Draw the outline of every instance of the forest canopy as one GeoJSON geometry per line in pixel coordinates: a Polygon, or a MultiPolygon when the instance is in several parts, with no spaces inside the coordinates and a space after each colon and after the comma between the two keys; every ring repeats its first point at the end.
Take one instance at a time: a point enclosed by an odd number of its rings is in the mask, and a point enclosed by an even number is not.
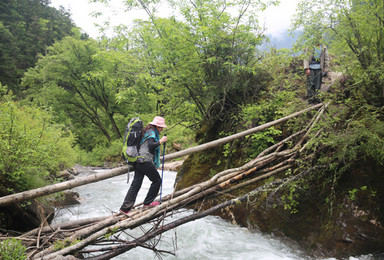
{"type": "Polygon", "coordinates": [[[49,6],[50,1],[44,0],[36,0],[30,1],[24,0],[12,1],[6,0],[0,2],[0,55],[0,82],[5,85],[16,94],[21,94],[20,80],[24,72],[29,68],[34,66],[37,60],[37,55],[45,53],[45,48],[52,45],[55,41],[60,40],[66,36],[72,34],[72,30],[75,25],[70,17],[70,13],[63,9],[58,10],[49,6]]]}
{"type": "Polygon", "coordinates": [[[50,47],[33,68],[24,75],[22,86],[26,89],[28,98],[35,104],[50,107],[59,122],[70,124],[82,149],[92,150],[96,144],[110,145],[115,139],[121,139],[124,126],[128,119],[136,114],[161,115],[173,120],[183,127],[198,129],[201,120],[221,120],[228,111],[237,107],[245,101],[254,99],[259,91],[265,87],[266,76],[257,64],[259,59],[258,50],[264,39],[256,17],[250,11],[266,7],[261,2],[256,4],[244,1],[204,1],[193,3],[181,1],[173,4],[181,12],[182,20],[175,17],[161,18],[148,11],[149,21],[138,20],[132,29],[119,28],[119,34],[114,38],[97,41],[74,36],[66,38],[50,47]],[[233,5],[240,9],[235,16],[226,10],[233,5]]]}

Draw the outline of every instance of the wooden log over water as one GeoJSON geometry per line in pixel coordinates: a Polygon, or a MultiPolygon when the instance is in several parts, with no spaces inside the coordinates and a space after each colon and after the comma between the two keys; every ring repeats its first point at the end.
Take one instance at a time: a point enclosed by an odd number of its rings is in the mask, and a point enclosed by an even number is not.
{"type": "Polygon", "coordinates": [[[199,152],[204,150],[222,145],[254,133],[261,131],[289,120],[290,119],[317,108],[321,108],[324,104],[320,103],[302,110],[290,115],[268,123],[255,127],[242,132],[213,141],[200,145],[186,149],[181,151],[166,155],[165,156],[164,160],[167,161],[182,157],[191,154],[195,152],[199,152]]]}
{"type": "MultiPolygon", "coordinates": [[[[12,203],[16,203],[58,192],[76,187],[95,182],[127,173],[128,169],[128,166],[121,167],[94,174],[84,177],[77,178],[73,180],[51,185],[44,187],[23,192],[6,196],[0,197],[0,207],[12,203]]],[[[232,141],[263,130],[286,121],[307,112],[324,106],[324,104],[320,103],[280,119],[267,123],[245,131],[226,137],[200,145],[170,154],[164,156],[164,161],[168,161],[194,153],[225,144],[232,141]]]]}
{"type": "Polygon", "coordinates": [[[121,167],[112,169],[82,177],[76,178],[76,179],[51,185],[23,192],[2,197],[0,197],[0,207],[11,203],[16,203],[28,200],[30,199],[47,195],[57,192],[69,189],[91,183],[110,178],[126,173],[128,170],[128,166],[123,166],[121,167]]]}

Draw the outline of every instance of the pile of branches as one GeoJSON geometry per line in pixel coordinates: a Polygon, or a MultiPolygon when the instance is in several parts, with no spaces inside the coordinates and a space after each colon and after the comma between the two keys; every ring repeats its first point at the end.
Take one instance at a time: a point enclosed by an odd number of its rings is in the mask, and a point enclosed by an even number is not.
{"type": "MultiPolygon", "coordinates": [[[[146,208],[139,204],[127,215],[117,214],[105,217],[75,221],[38,228],[16,237],[22,241],[28,248],[28,259],[54,259],[61,256],[79,254],[87,259],[108,259],[126,252],[138,246],[148,248],[157,253],[172,253],[156,249],[156,244],[147,243],[165,232],[186,223],[209,215],[218,210],[243,201],[259,192],[273,187],[287,184],[287,179],[277,180],[271,183],[263,185],[252,191],[237,198],[229,200],[202,211],[189,211],[190,214],[167,224],[163,223],[166,218],[177,211],[218,192],[229,192],[264,180],[295,166],[296,159],[303,151],[311,140],[319,135],[320,131],[309,137],[310,133],[323,114],[327,105],[323,105],[317,112],[305,129],[293,134],[280,142],[268,148],[251,161],[240,167],[222,171],[206,181],[192,186],[163,197],[160,205],[152,208],[146,208]],[[151,222],[153,224],[152,228],[141,236],[135,238],[129,234],[130,230],[151,222]],[[282,150],[286,143],[296,141],[293,148],[282,150]],[[56,248],[60,240],[66,247],[60,249],[56,248]]],[[[304,172],[291,178],[297,178],[306,173],[304,172]]]]}

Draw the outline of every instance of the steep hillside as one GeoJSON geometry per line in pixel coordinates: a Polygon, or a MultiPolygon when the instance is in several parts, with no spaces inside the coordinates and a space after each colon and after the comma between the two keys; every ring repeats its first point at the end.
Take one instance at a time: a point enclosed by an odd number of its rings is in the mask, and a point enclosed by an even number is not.
{"type": "MultiPolygon", "coordinates": [[[[251,185],[227,195],[222,195],[203,202],[205,208],[248,192],[263,184],[270,182],[277,178],[286,179],[285,183],[276,189],[266,190],[256,197],[250,197],[247,202],[228,208],[220,213],[222,217],[243,226],[290,239],[299,245],[310,254],[319,257],[336,257],[340,258],[355,255],[383,253],[384,243],[384,221],[383,188],[384,176],[383,157],[380,148],[383,144],[383,131],[376,126],[382,125],[383,111],[364,105],[356,107],[356,101],[349,100],[348,82],[340,73],[332,72],[324,80],[322,96],[324,102],[332,102],[326,114],[312,134],[318,134],[309,147],[301,155],[295,167],[261,183],[251,185]],[[300,178],[288,178],[300,175],[300,178]]],[[[229,145],[189,156],[179,172],[177,189],[202,181],[224,169],[238,167],[257,155],[261,150],[306,126],[313,116],[308,114],[280,126],[250,137],[235,141],[229,145]]],[[[299,59],[289,65],[278,84],[272,83],[263,99],[244,107],[242,111],[226,116],[239,120],[236,124],[229,120],[214,124],[206,124],[203,133],[210,133],[210,139],[222,137],[223,133],[235,133],[241,130],[259,125],[298,110],[309,105],[305,102],[305,80],[300,65],[299,59]],[[252,112],[246,113],[247,109],[252,112]]]]}

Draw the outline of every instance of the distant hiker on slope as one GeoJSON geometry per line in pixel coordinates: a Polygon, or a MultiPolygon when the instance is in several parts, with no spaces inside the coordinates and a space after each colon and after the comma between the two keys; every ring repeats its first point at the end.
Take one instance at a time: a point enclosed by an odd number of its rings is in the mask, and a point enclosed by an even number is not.
{"type": "Polygon", "coordinates": [[[317,44],[313,49],[308,51],[306,59],[304,59],[304,69],[307,76],[307,96],[309,104],[313,103],[314,104],[319,103],[320,101],[317,96],[317,95],[321,88],[322,81],[322,77],[327,75],[329,67],[329,58],[328,51],[326,46],[320,43],[320,38],[317,44]]]}
{"type": "Polygon", "coordinates": [[[160,188],[162,180],[156,168],[160,167],[160,145],[168,140],[164,135],[160,140],[159,133],[166,127],[164,118],[156,116],[153,121],[143,128],[139,151],[139,157],[133,165],[135,173],[134,174],[134,178],[125,198],[120,210],[121,213],[127,214],[133,206],[143,181],[144,176],[147,176],[152,183],[144,201],[144,206],[155,206],[159,204],[159,202],[154,202],[160,188]]]}

